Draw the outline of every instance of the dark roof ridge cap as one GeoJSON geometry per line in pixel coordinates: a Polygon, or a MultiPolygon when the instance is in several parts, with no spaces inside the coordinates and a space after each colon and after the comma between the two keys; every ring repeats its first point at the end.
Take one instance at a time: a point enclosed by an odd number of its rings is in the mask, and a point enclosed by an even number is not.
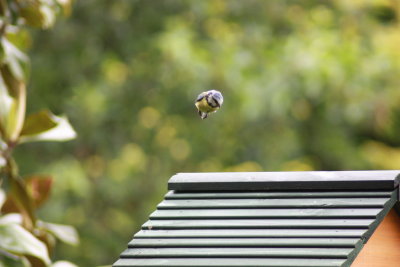
{"type": "Polygon", "coordinates": [[[388,189],[392,190],[399,186],[400,174],[400,170],[360,170],[356,171],[310,171],[288,172],[228,172],[178,173],[169,179],[168,186],[168,190],[207,191],[262,190],[262,191],[277,190],[371,190],[388,189]]]}

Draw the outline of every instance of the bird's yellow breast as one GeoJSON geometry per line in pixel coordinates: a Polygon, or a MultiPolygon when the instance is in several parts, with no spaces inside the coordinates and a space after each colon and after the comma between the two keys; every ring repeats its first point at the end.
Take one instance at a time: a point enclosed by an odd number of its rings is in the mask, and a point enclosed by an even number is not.
{"type": "Polygon", "coordinates": [[[197,102],[195,104],[199,111],[200,110],[202,112],[208,113],[216,111],[219,108],[217,107],[211,107],[207,102],[205,98],[204,96],[204,98],[197,102]]]}

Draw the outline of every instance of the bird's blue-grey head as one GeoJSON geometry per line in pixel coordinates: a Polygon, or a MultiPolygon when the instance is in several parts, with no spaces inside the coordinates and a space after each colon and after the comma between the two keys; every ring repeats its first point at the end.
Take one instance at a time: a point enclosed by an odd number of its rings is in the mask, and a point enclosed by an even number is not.
{"type": "Polygon", "coordinates": [[[218,104],[219,107],[221,107],[223,102],[223,97],[221,93],[219,91],[215,90],[210,90],[209,93],[213,100],[215,100],[218,104]]]}

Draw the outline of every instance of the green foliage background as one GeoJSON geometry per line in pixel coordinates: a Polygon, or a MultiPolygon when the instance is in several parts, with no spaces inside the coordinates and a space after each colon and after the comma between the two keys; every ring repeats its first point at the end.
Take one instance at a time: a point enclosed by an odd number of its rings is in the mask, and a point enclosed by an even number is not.
{"type": "Polygon", "coordinates": [[[35,31],[30,52],[32,68],[27,110],[31,112],[47,107],[57,114],[66,113],[78,134],[77,140],[63,144],[44,143],[21,146],[16,152],[22,175],[37,172],[55,174],[55,182],[51,200],[41,211],[41,216],[48,221],[74,225],[78,229],[81,239],[80,247],[57,246],[59,258],[71,260],[81,266],[112,264],[167,191],[167,181],[175,172],[383,169],[399,169],[400,163],[400,1],[369,1],[258,1],[254,0],[206,1],[167,0],[163,1],[85,0],[75,2],[71,17],[59,21],[52,30],[35,31]],[[220,90],[225,99],[222,109],[202,122],[195,111],[194,101],[199,92],[213,88],[220,90]]]}

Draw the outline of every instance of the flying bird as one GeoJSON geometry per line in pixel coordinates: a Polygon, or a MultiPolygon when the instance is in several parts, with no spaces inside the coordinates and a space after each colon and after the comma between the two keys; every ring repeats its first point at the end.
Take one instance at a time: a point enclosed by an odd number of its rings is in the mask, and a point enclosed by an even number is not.
{"type": "Polygon", "coordinates": [[[217,111],[222,105],[223,101],[223,98],[222,93],[216,90],[210,90],[208,91],[202,92],[197,98],[195,102],[195,106],[197,107],[199,116],[203,119],[207,118],[209,113],[212,113],[217,111]]]}

